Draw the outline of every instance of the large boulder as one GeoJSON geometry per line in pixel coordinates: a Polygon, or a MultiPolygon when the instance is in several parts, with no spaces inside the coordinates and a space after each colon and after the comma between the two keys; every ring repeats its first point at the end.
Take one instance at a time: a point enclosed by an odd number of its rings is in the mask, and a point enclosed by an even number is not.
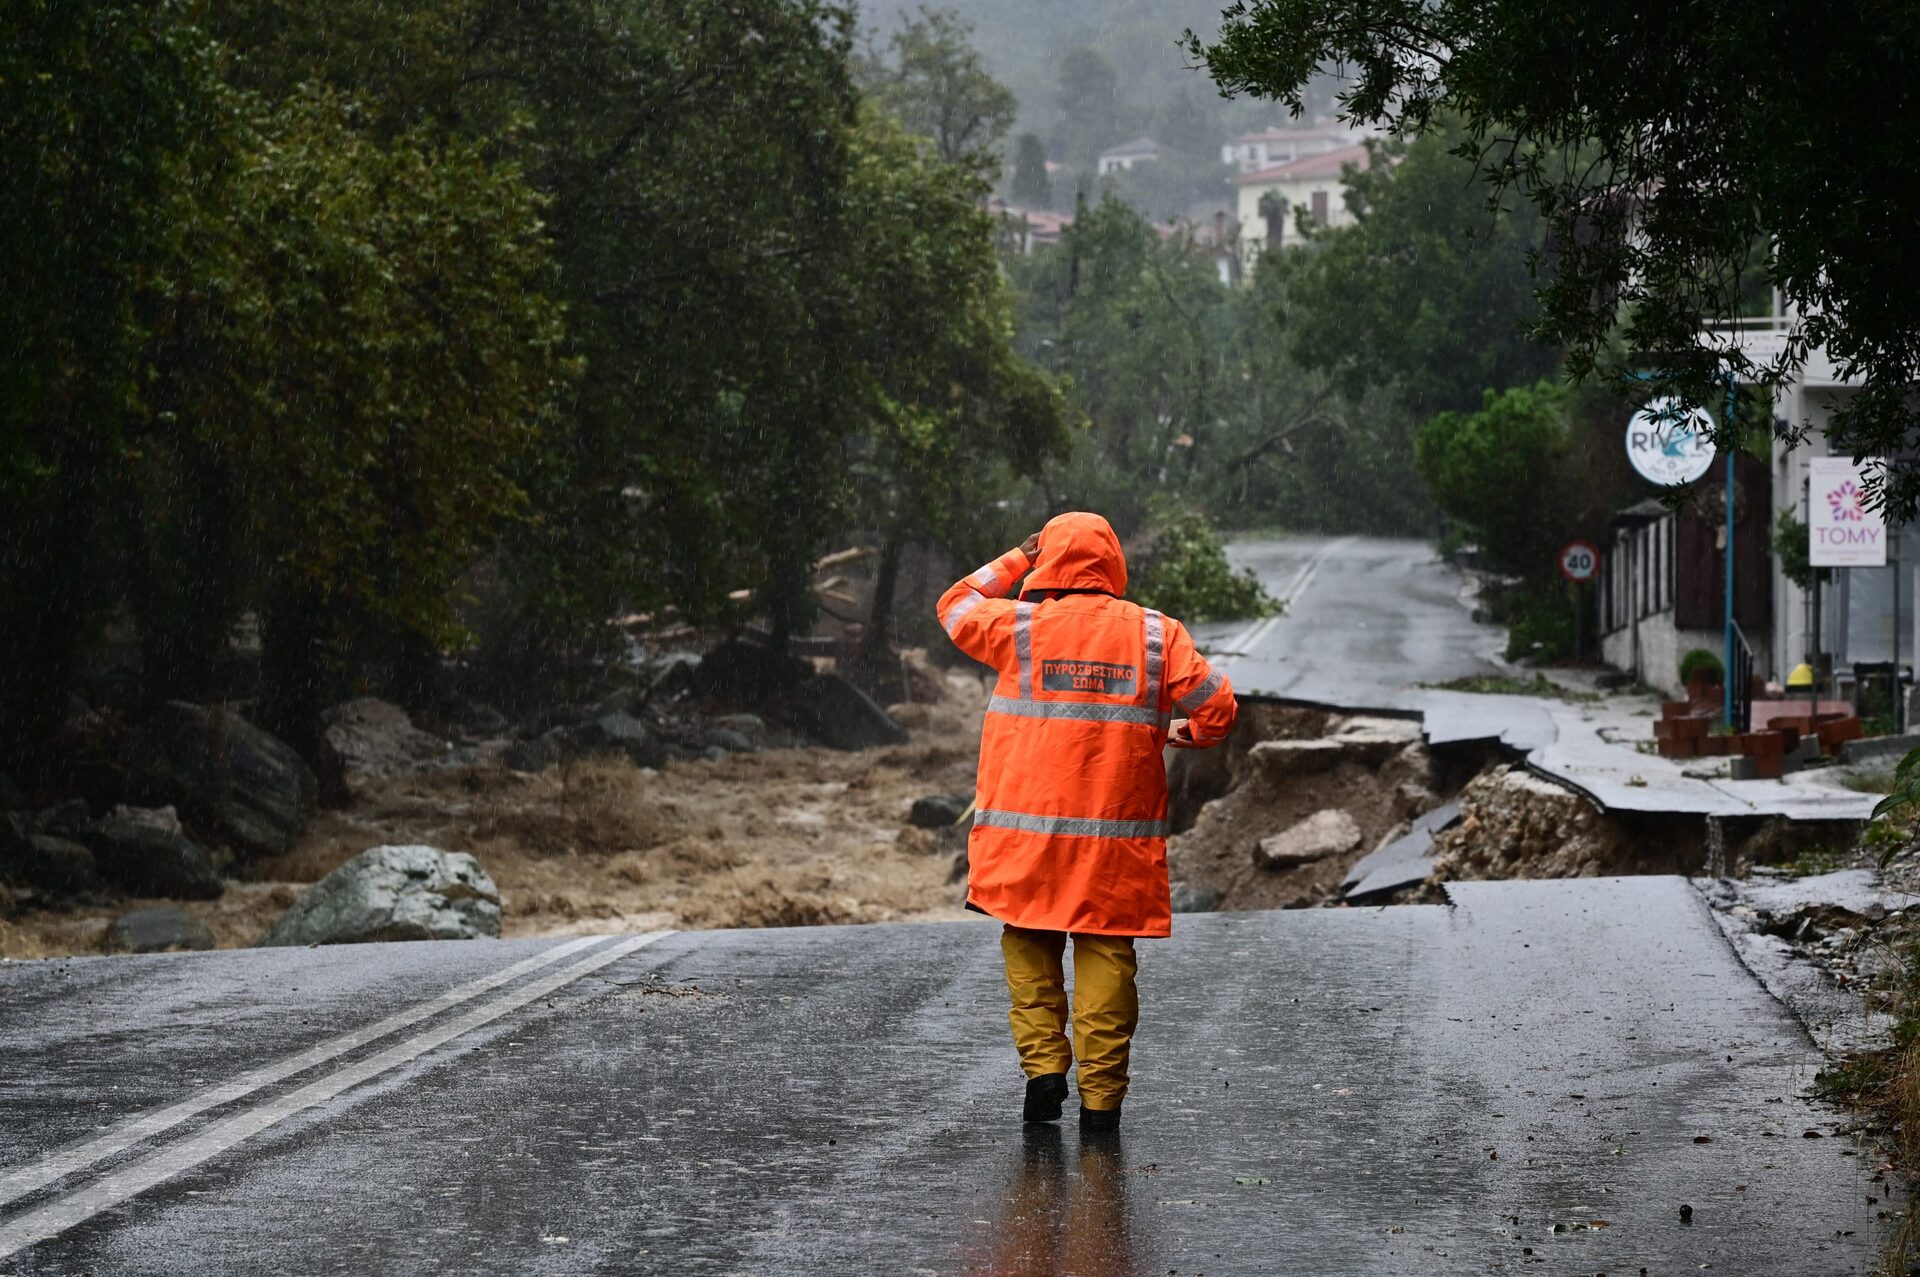
{"type": "Polygon", "coordinates": [[[622,755],[639,767],[661,767],[667,760],[666,746],[643,722],[629,714],[618,710],[601,714],[575,728],[567,737],[568,753],[583,755],[622,755]]]}
{"type": "Polygon", "coordinates": [[[0,878],[53,895],[74,895],[96,890],[101,886],[92,854],[85,846],[61,837],[35,832],[31,820],[22,813],[0,814],[0,878]]]}
{"type": "Polygon", "coordinates": [[[224,883],[208,851],[162,821],[117,814],[90,824],[80,835],[101,875],[126,891],[138,895],[180,899],[214,899],[224,892],[224,883]]]}
{"type": "Polygon", "coordinates": [[[1267,780],[1276,782],[1289,781],[1331,769],[1350,758],[1349,750],[1342,742],[1328,739],[1288,739],[1263,741],[1253,745],[1248,754],[1248,762],[1251,768],[1267,780]]]}
{"type": "Polygon", "coordinates": [[[539,773],[558,764],[566,755],[568,732],[563,728],[552,728],[541,735],[530,739],[514,742],[502,754],[502,762],[512,770],[525,773],[539,773]]]}
{"type": "Polygon", "coordinates": [[[318,782],[314,772],[291,747],[224,708],[172,702],[141,733],[133,782],[138,798],[151,805],[173,804],[194,828],[225,838],[238,852],[276,855],[289,849],[304,831],[317,806],[318,782]]]}
{"type": "Polygon", "coordinates": [[[808,735],[834,749],[857,750],[880,746],[903,744],[909,739],[907,731],[877,703],[845,679],[835,674],[818,674],[802,683],[795,691],[793,702],[796,725],[808,735]]]}
{"type": "Polygon", "coordinates": [[[915,800],[909,812],[908,823],[914,827],[924,829],[941,829],[955,826],[972,804],[974,796],[963,794],[931,795],[915,800]]]}
{"type": "Polygon", "coordinates": [[[448,741],[417,728],[403,708],[373,697],[361,697],[336,706],[325,714],[324,740],[341,762],[349,793],[359,793],[371,781],[445,762],[453,750],[448,741]]]}
{"type": "Polygon", "coordinates": [[[717,702],[752,709],[779,698],[807,679],[812,673],[812,665],[799,657],[741,637],[726,641],[709,650],[693,672],[692,683],[698,694],[717,702]]]}
{"type": "Polygon", "coordinates": [[[308,889],[279,919],[260,943],[263,947],[410,940],[491,938],[500,935],[501,917],[499,893],[492,879],[471,855],[417,846],[377,846],[351,859],[308,889]]]}
{"type": "Polygon", "coordinates": [[[1268,870],[1288,869],[1352,851],[1360,845],[1362,833],[1354,817],[1344,810],[1324,808],[1278,834],[1262,839],[1256,847],[1253,858],[1257,866],[1268,870]]]}
{"type": "Polygon", "coordinates": [[[123,915],[109,925],[101,948],[108,954],[143,954],[176,951],[208,950],[215,947],[214,938],[205,923],[195,916],[177,908],[163,906],[136,910],[123,915]]]}

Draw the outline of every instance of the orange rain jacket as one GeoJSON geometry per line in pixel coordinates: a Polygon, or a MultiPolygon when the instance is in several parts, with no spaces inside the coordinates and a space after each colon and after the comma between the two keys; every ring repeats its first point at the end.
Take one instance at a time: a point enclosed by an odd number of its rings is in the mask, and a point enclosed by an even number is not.
{"type": "Polygon", "coordinates": [[[938,618],[959,649],[1000,672],[984,721],[974,825],[969,840],[969,906],[1022,928],[1162,938],[1172,930],[1165,846],[1168,797],[1162,753],[1175,707],[1188,718],[1195,745],[1216,745],[1232,730],[1238,708],[1230,685],[1199,653],[1180,622],[1121,599],[1128,575],[1118,539],[1105,519],[1091,513],[1066,513],[1052,519],[1040,533],[1038,567],[1016,548],[949,588],[938,603],[938,618]],[[1018,602],[1005,596],[1034,567],[1018,602]]]}

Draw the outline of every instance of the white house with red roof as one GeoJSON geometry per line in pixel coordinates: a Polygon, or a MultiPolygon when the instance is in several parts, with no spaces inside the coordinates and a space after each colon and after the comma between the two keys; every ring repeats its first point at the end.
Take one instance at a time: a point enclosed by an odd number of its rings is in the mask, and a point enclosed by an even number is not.
{"type": "Polygon", "coordinates": [[[1316,225],[1334,227],[1350,224],[1354,220],[1346,202],[1343,175],[1349,167],[1364,171],[1369,167],[1370,155],[1364,143],[1352,144],[1256,170],[1237,173],[1230,180],[1237,190],[1237,216],[1243,259],[1251,263],[1263,251],[1297,241],[1296,216],[1303,211],[1316,225]]]}
{"type": "Polygon", "coordinates": [[[1222,162],[1242,173],[1256,172],[1345,148],[1365,140],[1370,134],[1335,121],[1319,121],[1312,124],[1277,127],[1241,135],[1224,144],[1221,155],[1222,162]]]}

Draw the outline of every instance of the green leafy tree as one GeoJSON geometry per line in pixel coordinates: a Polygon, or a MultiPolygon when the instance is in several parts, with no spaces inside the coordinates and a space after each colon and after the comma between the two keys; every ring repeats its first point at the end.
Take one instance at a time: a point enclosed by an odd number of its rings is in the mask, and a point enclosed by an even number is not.
{"type": "MultiPolygon", "coordinates": [[[[1619,348],[1655,353],[1669,386],[1693,402],[1715,404],[1724,369],[1775,385],[1815,346],[1862,383],[1835,415],[1834,441],[1852,453],[1913,457],[1920,362],[1920,320],[1903,300],[1920,288],[1920,243],[1887,229],[1886,210],[1904,207],[1914,139],[1897,124],[1912,81],[1908,51],[1920,35],[1920,12],[1912,9],[1761,8],[1726,0],[1681,8],[1502,6],[1448,0],[1253,0],[1230,11],[1217,41],[1189,34],[1185,43],[1225,89],[1275,98],[1296,107],[1322,66],[1345,65],[1355,77],[1341,104],[1350,117],[1422,134],[1457,116],[1466,131],[1455,149],[1479,166],[1490,201],[1528,201],[1552,229],[1534,334],[1566,352],[1574,375],[1615,372],[1619,348]],[[1802,319],[1779,357],[1753,359],[1709,323],[1750,313],[1756,267],[1802,319]],[[1835,166],[1835,156],[1869,154],[1871,162],[1835,166]]],[[[1894,462],[1882,493],[1891,512],[1910,517],[1920,500],[1920,462],[1894,462]]]]}
{"type": "Polygon", "coordinates": [[[1313,231],[1308,252],[1283,252],[1269,264],[1287,273],[1286,323],[1295,356],[1304,364],[1330,373],[1349,398],[1380,390],[1417,421],[1437,411],[1474,409],[1486,388],[1529,384],[1556,372],[1558,352],[1529,338],[1524,330],[1537,318],[1527,254],[1545,239],[1545,223],[1531,207],[1496,216],[1473,185],[1473,168],[1452,152],[1452,134],[1437,132],[1411,142],[1371,143],[1371,165],[1347,173],[1347,201],[1356,219],[1351,225],[1313,231]]]}
{"type": "Polygon", "coordinates": [[[200,156],[215,157],[224,143],[226,108],[212,44],[185,20],[185,7],[23,0],[0,15],[0,228],[0,459],[0,750],[20,750],[54,726],[65,705],[77,662],[114,601],[117,477],[132,445],[128,436],[148,414],[143,305],[182,250],[180,232],[200,156]]]}
{"type": "Polygon", "coordinates": [[[1139,602],[1190,623],[1270,615],[1281,609],[1250,570],[1232,571],[1219,535],[1198,511],[1177,509],[1161,511],[1130,592],[1139,602]]]}
{"type": "Polygon", "coordinates": [[[863,306],[855,355],[868,376],[867,425],[854,441],[851,463],[865,523],[879,534],[881,550],[871,617],[865,637],[866,663],[876,666],[887,649],[902,550],[914,543],[953,547],[965,544],[991,501],[1016,476],[1031,476],[1067,451],[1071,414],[1055,385],[1016,355],[1011,345],[1012,323],[993,242],[993,221],[981,208],[985,182],[937,156],[881,119],[869,120],[857,139],[853,198],[870,218],[854,283],[863,306]]]}
{"type": "Polygon", "coordinates": [[[1090,167],[1102,148],[1122,141],[1133,118],[1123,110],[1117,72],[1099,52],[1083,45],[1068,49],[1059,61],[1055,102],[1061,117],[1050,149],[1070,164],[1090,167]]]}
{"type": "Polygon", "coordinates": [[[1439,413],[1419,430],[1414,451],[1420,474],[1440,508],[1474,530],[1490,565],[1501,571],[1541,581],[1550,574],[1555,550],[1567,534],[1569,517],[1563,497],[1564,465],[1570,433],[1568,391],[1556,383],[1543,381],[1531,387],[1485,392],[1481,411],[1439,413]]]}
{"type": "Polygon", "coordinates": [[[931,140],[940,158],[949,164],[991,174],[999,169],[998,149],[1019,106],[1012,93],[986,70],[979,54],[970,42],[971,28],[952,11],[922,7],[916,16],[905,18],[889,40],[885,55],[868,58],[862,68],[868,94],[879,106],[897,116],[908,131],[931,140]]]}
{"type": "MultiPolygon", "coordinates": [[[[348,654],[389,633],[425,652],[458,644],[451,587],[510,520],[527,514],[517,473],[570,375],[541,201],[514,166],[489,159],[485,147],[413,129],[382,141],[361,128],[351,101],[321,89],[298,93],[252,120],[230,182],[193,228],[205,249],[176,282],[155,349],[167,407],[151,444],[193,478],[194,501],[174,517],[190,525],[222,512],[233,543],[207,537],[201,549],[231,590],[194,610],[202,633],[227,610],[251,603],[263,618],[266,720],[301,744],[316,745],[319,712],[349,671],[348,654]]],[[[167,606],[139,608],[147,634],[167,639],[167,606]]]]}
{"type": "Polygon", "coordinates": [[[1047,157],[1044,146],[1038,136],[1032,133],[1022,133],[1017,140],[1013,175],[1010,190],[1013,202],[1026,208],[1045,209],[1051,206],[1053,198],[1051,179],[1046,168],[1047,157]]]}

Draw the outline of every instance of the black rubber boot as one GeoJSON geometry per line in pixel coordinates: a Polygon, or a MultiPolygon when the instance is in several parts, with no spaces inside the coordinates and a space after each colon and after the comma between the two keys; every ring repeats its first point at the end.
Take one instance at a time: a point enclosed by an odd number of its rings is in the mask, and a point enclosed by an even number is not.
{"type": "Polygon", "coordinates": [[[1121,1108],[1117,1107],[1109,1110],[1098,1110],[1083,1106],[1080,1110],[1080,1128],[1083,1133],[1092,1134],[1109,1134],[1117,1132],[1120,1126],[1121,1108]]]}
{"type": "Polygon", "coordinates": [[[1062,1115],[1062,1107],[1068,1091],[1066,1074],[1045,1074],[1028,1080],[1023,1110],[1023,1121],[1031,1123],[1057,1121],[1062,1115]]]}

